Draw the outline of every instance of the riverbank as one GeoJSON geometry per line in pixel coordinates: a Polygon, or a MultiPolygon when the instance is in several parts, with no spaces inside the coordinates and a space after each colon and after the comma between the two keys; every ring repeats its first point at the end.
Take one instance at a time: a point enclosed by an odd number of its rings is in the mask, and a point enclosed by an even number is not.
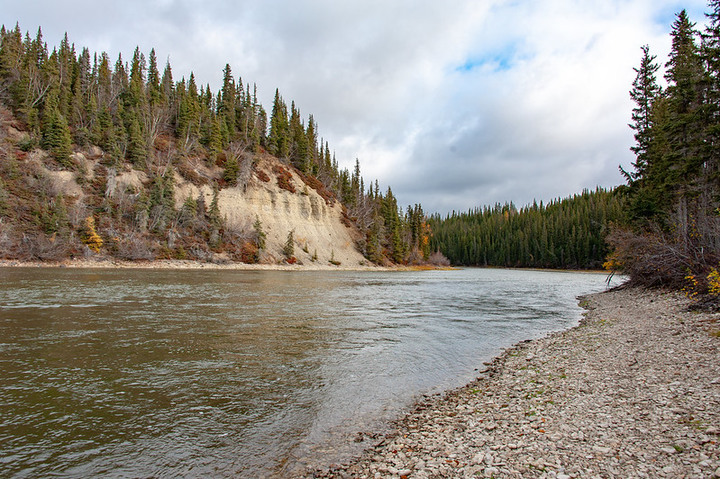
{"type": "Polygon", "coordinates": [[[110,259],[74,259],[62,261],[36,261],[0,260],[0,267],[55,268],[95,268],[110,269],[114,268],[127,269],[182,269],[227,270],[292,271],[331,271],[335,270],[352,271],[390,271],[398,269],[373,265],[337,265],[312,263],[308,264],[253,264],[232,262],[222,263],[214,263],[184,260],[125,261],[110,259]]]}
{"type": "Polygon", "coordinates": [[[397,423],[395,431],[353,463],[306,473],[305,477],[388,477],[427,478],[458,477],[533,478],[711,478],[720,476],[720,315],[687,311],[688,300],[679,294],[624,289],[588,296],[581,303],[589,310],[578,327],[537,340],[521,343],[486,365],[479,378],[465,387],[424,401],[397,423]]]}

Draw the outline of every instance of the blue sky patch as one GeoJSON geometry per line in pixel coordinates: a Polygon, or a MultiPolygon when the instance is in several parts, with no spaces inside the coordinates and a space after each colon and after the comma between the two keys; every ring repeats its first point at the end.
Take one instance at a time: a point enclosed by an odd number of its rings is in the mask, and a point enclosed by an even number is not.
{"type": "Polygon", "coordinates": [[[510,43],[501,50],[485,52],[481,55],[469,57],[464,64],[462,64],[455,68],[455,72],[468,73],[483,67],[486,67],[493,71],[506,71],[511,69],[515,62],[517,54],[517,47],[516,43],[510,43]]]}
{"type": "Polygon", "coordinates": [[[677,2],[672,5],[669,5],[657,11],[653,18],[654,22],[658,25],[665,27],[669,30],[676,19],[678,13],[685,9],[691,22],[696,23],[696,25],[704,24],[706,19],[705,14],[708,10],[707,5],[697,6],[687,6],[681,2],[677,2]]]}

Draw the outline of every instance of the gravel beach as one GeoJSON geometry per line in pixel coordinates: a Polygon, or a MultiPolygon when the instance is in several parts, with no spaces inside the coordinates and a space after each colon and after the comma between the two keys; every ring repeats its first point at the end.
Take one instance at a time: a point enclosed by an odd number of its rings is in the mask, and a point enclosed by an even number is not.
{"type": "Polygon", "coordinates": [[[589,310],[578,327],[534,341],[520,343],[486,365],[479,378],[463,388],[424,400],[396,424],[395,432],[379,441],[355,462],[307,472],[304,477],[432,478],[461,477],[533,478],[720,478],[720,315],[687,311],[688,301],[683,295],[627,288],[588,296],[580,303],[589,310]]]}

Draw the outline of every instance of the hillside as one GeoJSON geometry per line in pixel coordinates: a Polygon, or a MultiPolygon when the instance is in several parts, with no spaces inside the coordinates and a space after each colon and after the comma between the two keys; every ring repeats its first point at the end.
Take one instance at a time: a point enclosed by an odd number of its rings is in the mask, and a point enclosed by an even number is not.
{"type": "Polygon", "coordinates": [[[357,159],[352,172],[338,164],[311,114],[304,121],[294,101],[288,105],[276,89],[270,116],[257,100],[257,87],[234,77],[228,64],[224,67],[222,88],[214,94],[208,85],[198,85],[194,74],[175,82],[169,61],[161,76],[154,50],[147,57],[136,49],[129,63],[120,54],[113,64],[106,52],[91,54],[88,48],[77,49],[66,36],[57,47],[49,48],[39,29],[34,38],[15,29],[0,28],[0,241],[0,258],[44,261],[93,256],[127,260],[184,259],[208,262],[315,263],[353,267],[363,264],[413,264],[425,262],[429,255],[425,216],[419,204],[403,213],[390,189],[381,194],[377,180],[366,188],[357,159]]]}
{"type": "Polygon", "coordinates": [[[1,197],[0,252],[5,259],[59,260],[67,257],[104,256],[128,260],[147,260],[159,258],[189,259],[218,262],[237,261],[275,263],[288,260],[283,251],[291,230],[294,238],[294,257],[301,263],[327,264],[331,261],[353,267],[367,262],[356,246],[361,234],[347,219],[343,207],[316,182],[311,182],[320,192],[306,183],[300,173],[268,154],[244,155],[240,162],[241,169],[247,169],[242,184],[216,190],[210,185],[222,182],[223,168],[209,168],[202,162],[196,165],[182,164],[180,174],[170,165],[165,165],[164,174],[151,177],[148,172],[132,168],[130,164],[108,166],[101,148],[91,147],[72,152],[70,168],[62,166],[41,148],[22,151],[21,146],[29,141],[30,135],[6,108],[0,112],[1,197]],[[157,205],[150,206],[150,214],[144,215],[137,206],[146,202],[152,203],[160,183],[172,185],[165,201],[171,213],[164,218],[157,205]],[[102,243],[95,252],[85,223],[92,217],[102,243]],[[265,247],[257,252],[257,220],[265,236],[265,247]],[[215,195],[219,216],[217,224],[213,224],[211,209],[215,195]]]}

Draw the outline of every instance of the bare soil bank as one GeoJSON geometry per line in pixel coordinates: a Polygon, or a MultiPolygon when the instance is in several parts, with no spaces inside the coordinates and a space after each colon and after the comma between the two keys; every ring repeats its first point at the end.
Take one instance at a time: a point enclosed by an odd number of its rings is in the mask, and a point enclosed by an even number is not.
{"type": "Polygon", "coordinates": [[[399,477],[416,478],[473,477],[517,478],[711,478],[720,476],[720,315],[687,311],[688,300],[676,294],[627,289],[588,296],[582,303],[589,311],[579,327],[513,347],[487,365],[480,378],[465,387],[421,402],[397,424],[396,430],[353,463],[307,472],[306,477],[399,477]]]}

